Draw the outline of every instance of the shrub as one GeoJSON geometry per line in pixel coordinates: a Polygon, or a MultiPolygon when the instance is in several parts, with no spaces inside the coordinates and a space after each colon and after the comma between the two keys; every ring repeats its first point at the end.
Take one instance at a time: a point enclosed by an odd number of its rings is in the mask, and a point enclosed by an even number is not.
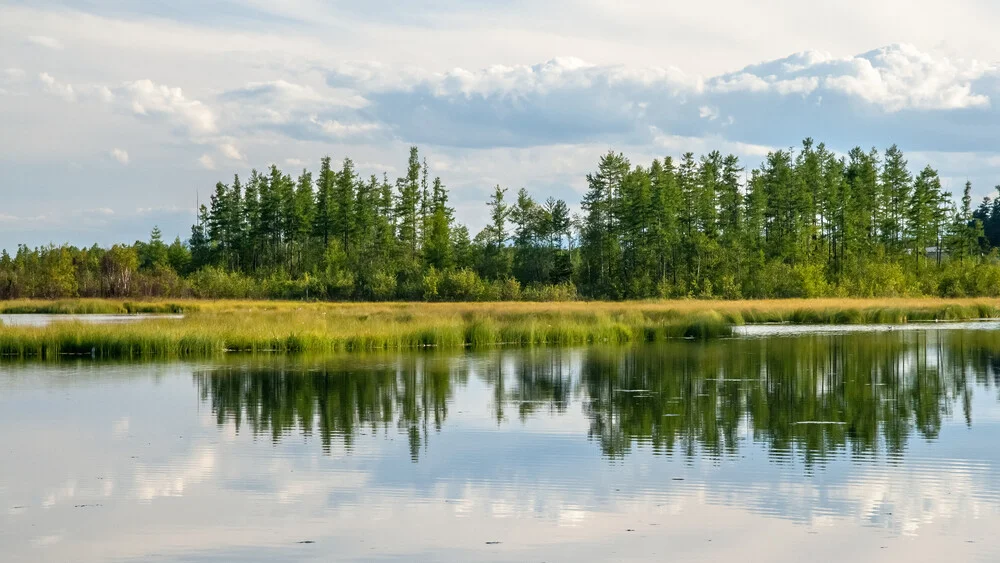
{"type": "Polygon", "coordinates": [[[396,293],[397,280],[396,276],[389,272],[382,270],[377,270],[371,278],[369,290],[370,290],[372,299],[378,301],[384,301],[392,299],[396,293]]]}
{"type": "Polygon", "coordinates": [[[485,290],[485,284],[481,279],[474,271],[467,269],[459,269],[457,270],[448,270],[444,275],[439,286],[439,292],[443,299],[455,301],[475,301],[479,300],[484,296],[485,290]]]}
{"type": "Polygon", "coordinates": [[[542,285],[538,284],[530,285],[521,292],[521,299],[527,301],[537,301],[541,302],[554,301],[572,301],[578,298],[576,286],[569,282],[564,282],[559,284],[542,285]]]}
{"type": "Polygon", "coordinates": [[[439,287],[444,276],[435,268],[432,265],[423,276],[423,299],[427,301],[434,301],[439,299],[439,287]]]}

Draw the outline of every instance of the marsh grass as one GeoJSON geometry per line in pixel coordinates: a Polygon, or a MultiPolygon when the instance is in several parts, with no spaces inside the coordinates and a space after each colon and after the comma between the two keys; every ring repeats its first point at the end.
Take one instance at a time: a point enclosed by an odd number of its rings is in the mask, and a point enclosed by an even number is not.
{"type": "Polygon", "coordinates": [[[1000,301],[920,299],[896,300],[819,299],[767,301],[694,301],[515,303],[313,303],[269,301],[128,302],[105,300],[0,302],[2,312],[95,313],[185,313],[182,319],[147,319],[125,324],[99,324],[76,322],[57,322],[45,327],[0,326],[0,357],[57,358],[72,355],[111,359],[202,357],[233,353],[321,353],[337,351],[372,351],[417,348],[443,349],[549,345],[617,344],[673,338],[706,339],[730,336],[735,325],[758,323],[837,324],[890,323],[1000,318],[1000,301]]]}

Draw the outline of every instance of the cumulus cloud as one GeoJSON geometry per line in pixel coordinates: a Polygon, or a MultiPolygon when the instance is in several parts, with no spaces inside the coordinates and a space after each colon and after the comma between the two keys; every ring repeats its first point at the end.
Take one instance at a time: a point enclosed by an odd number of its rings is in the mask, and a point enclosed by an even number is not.
{"type": "Polygon", "coordinates": [[[60,81],[46,72],[38,74],[45,91],[69,101],[94,100],[109,104],[121,111],[143,119],[167,121],[193,137],[213,134],[218,130],[215,113],[206,105],[197,100],[187,98],[181,89],[155,83],[148,79],[126,82],[117,86],[109,86],[101,84],[86,84],[78,86],[60,81]]]}
{"type": "Polygon", "coordinates": [[[126,83],[113,91],[115,99],[120,96],[130,111],[137,116],[176,119],[178,123],[194,134],[208,134],[217,132],[216,117],[209,107],[197,100],[187,98],[181,88],[162,85],[146,79],[126,83]]]}
{"type": "Polygon", "coordinates": [[[122,149],[118,148],[113,148],[109,154],[113,158],[121,164],[126,165],[129,163],[129,157],[128,152],[122,149]]]}
{"type": "MultiPolygon", "coordinates": [[[[339,115],[318,120],[331,137],[342,137],[348,130],[342,125],[364,121],[409,142],[461,147],[523,147],[567,143],[600,142],[611,144],[651,143],[650,127],[684,137],[717,136],[724,132],[731,140],[756,145],[776,145],[807,136],[824,137],[824,130],[832,130],[834,142],[862,143],[914,138],[915,128],[922,143],[972,143],[967,128],[946,114],[953,111],[990,111],[990,98],[1000,86],[1000,75],[996,65],[955,58],[900,43],[847,58],[816,51],[806,51],[706,79],[669,67],[629,67],[621,65],[596,65],[574,58],[559,58],[535,65],[495,65],[476,70],[457,68],[444,72],[371,63],[342,63],[328,72],[328,85],[353,89],[369,103],[353,115],[339,115]],[[936,139],[926,133],[934,129],[936,139]]],[[[985,121],[1000,122],[991,112],[985,121]]]]}
{"type": "Polygon", "coordinates": [[[220,151],[225,157],[234,160],[238,160],[240,161],[245,160],[245,155],[234,145],[230,143],[224,143],[218,146],[220,151]]]}
{"type": "Polygon", "coordinates": [[[412,142],[471,147],[496,146],[525,146],[604,139],[607,143],[644,129],[650,114],[679,112],[685,99],[698,93],[702,87],[701,81],[671,67],[638,68],[592,65],[575,58],[559,58],[535,65],[497,65],[474,71],[458,68],[445,73],[421,72],[411,68],[400,72],[381,65],[342,65],[329,74],[328,84],[356,88],[371,102],[363,114],[383,124],[396,135],[412,142]]]}
{"type": "Polygon", "coordinates": [[[68,101],[76,101],[76,94],[72,85],[60,82],[46,72],[39,73],[39,79],[42,83],[45,90],[47,92],[60,97],[68,101]]]}
{"type": "Polygon", "coordinates": [[[302,160],[297,158],[286,158],[285,163],[291,166],[301,166],[305,164],[306,163],[302,160]]]}
{"type": "Polygon", "coordinates": [[[986,106],[990,103],[989,96],[972,92],[972,82],[989,73],[995,73],[995,67],[982,65],[974,61],[968,62],[936,58],[921,52],[910,46],[899,46],[895,48],[882,49],[851,60],[847,63],[849,71],[840,76],[828,75],[823,82],[828,89],[845,93],[882,106],[889,111],[911,108],[924,109],[950,109],[986,106]]]}
{"type": "Polygon", "coordinates": [[[222,127],[229,127],[250,135],[257,134],[271,136],[276,134],[295,139],[314,141],[366,136],[380,129],[380,125],[372,123],[362,117],[363,110],[370,102],[355,90],[329,86],[325,84],[309,85],[280,79],[275,81],[249,83],[242,87],[225,91],[216,98],[215,105],[219,110],[222,127]]]}
{"type": "Polygon", "coordinates": [[[740,71],[711,79],[706,87],[713,93],[744,92],[773,92],[781,95],[798,94],[807,95],[818,91],[836,93],[877,106],[886,111],[893,112],[907,109],[930,110],[954,109],[989,106],[990,100],[988,94],[974,92],[975,82],[985,77],[997,75],[997,66],[972,60],[963,60],[921,51],[912,45],[896,44],[848,58],[836,58],[822,52],[803,52],[782,59],[748,67],[740,71]]]}
{"type": "Polygon", "coordinates": [[[62,43],[57,39],[51,37],[38,35],[34,35],[27,38],[28,42],[43,47],[54,50],[62,50],[64,47],[62,43]]]}
{"type": "Polygon", "coordinates": [[[374,63],[345,63],[334,69],[328,80],[329,84],[359,86],[365,91],[383,92],[398,90],[426,90],[437,96],[473,96],[492,97],[496,96],[518,98],[538,93],[547,93],[576,88],[586,88],[617,84],[635,84],[677,91],[698,89],[702,86],[699,78],[689,76],[676,67],[655,67],[633,68],[622,65],[603,66],[590,64],[575,57],[560,57],[536,65],[495,65],[477,70],[456,68],[444,73],[430,72],[413,67],[400,69],[374,63]]]}

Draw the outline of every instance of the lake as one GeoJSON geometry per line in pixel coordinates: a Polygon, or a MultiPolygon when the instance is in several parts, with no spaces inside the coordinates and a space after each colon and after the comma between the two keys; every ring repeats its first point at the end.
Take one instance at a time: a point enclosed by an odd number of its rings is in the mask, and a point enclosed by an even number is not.
{"type": "Polygon", "coordinates": [[[0,326],[16,326],[43,327],[59,322],[79,322],[97,324],[117,324],[130,323],[153,319],[182,319],[184,315],[176,314],[0,314],[0,326]]]}
{"type": "Polygon", "coordinates": [[[223,360],[136,364],[83,361],[0,363],[0,555],[3,561],[765,561],[997,561],[1000,550],[1000,330],[919,330],[831,333],[772,333],[704,342],[674,341],[619,347],[507,349],[488,352],[417,352],[309,357],[230,356],[223,360]]]}

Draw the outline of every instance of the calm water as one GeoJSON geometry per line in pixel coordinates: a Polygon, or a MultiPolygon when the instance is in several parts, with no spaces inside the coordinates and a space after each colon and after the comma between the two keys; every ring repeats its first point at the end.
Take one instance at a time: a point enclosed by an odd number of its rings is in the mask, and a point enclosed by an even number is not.
{"type": "Polygon", "coordinates": [[[184,315],[155,314],[56,314],[0,314],[0,324],[7,326],[35,326],[40,327],[59,322],[79,322],[99,324],[115,324],[128,323],[152,319],[182,319],[184,315]]]}
{"type": "Polygon", "coordinates": [[[233,357],[217,363],[116,364],[0,364],[0,561],[633,561],[652,560],[697,561],[995,561],[1000,559],[1000,331],[957,329],[839,334],[761,336],[702,343],[680,341],[625,348],[546,349],[454,354],[393,354],[310,359],[233,357]]]}

